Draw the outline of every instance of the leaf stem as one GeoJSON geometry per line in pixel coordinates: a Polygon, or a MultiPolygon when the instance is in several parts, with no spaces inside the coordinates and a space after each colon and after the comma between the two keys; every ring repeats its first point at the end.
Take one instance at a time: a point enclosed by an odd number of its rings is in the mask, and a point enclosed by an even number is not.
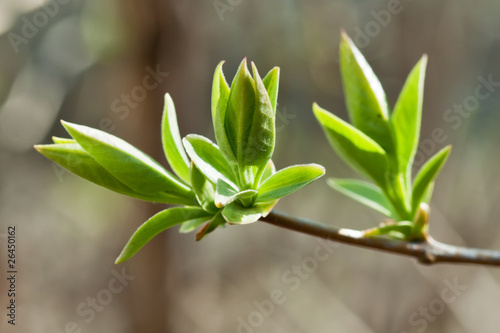
{"type": "Polygon", "coordinates": [[[451,263],[474,264],[490,266],[500,266],[500,251],[472,248],[450,245],[439,242],[428,236],[426,240],[419,242],[411,242],[394,240],[380,237],[364,237],[363,231],[334,227],[303,219],[288,216],[280,212],[273,211],[265,217],[261,218],[261,221],[280,227],[325,239],[355,246],[370,248],[372,249],[416,258],[421,264],[451,263]]]}

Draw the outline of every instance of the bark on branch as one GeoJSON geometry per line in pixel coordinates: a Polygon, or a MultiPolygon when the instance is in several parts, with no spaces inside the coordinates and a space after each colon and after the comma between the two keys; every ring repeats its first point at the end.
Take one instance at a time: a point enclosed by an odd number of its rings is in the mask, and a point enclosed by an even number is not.
{"type": "Polygon", "coordinates": [[[425,242],[410,242],[394,240],[380,237],[364,237],[361,231],[330,226],[307,220],[288,216],[280,212],[273,211],[266,217],[261,219],[261,221],[277,226],[317,237],[350,245],[364,247],[396,254],[414,257],[421,263],[425,264],[448,263],[454,263],[475,264],[491,266],[500,266],[500,251],[471,248],[450,245],[439,242],[430,237],[425,242]]]}

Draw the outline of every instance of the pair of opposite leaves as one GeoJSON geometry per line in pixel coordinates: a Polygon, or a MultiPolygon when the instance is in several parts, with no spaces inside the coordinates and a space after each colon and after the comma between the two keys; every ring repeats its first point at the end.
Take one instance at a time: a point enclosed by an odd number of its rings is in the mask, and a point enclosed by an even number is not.
{"type": "MultiPolygon", "coordinates": [[[[262,80],[253,62],[251,76],[243,59],[230,88],[223,75],[221,62],[215,70],[212,93],[212,117],[217,145],[203,136],[189,135],[181,141],[173,101],[167,93],[162,123],[162,142],[166,157],[176,176],[170,173],[150,157],[117,137],[89,127],[63,122],[72,139],[54,138],[54,144],[35,146],[41,153],[81,177],[120,193],[148,201],[183,205],[161,211],[143,224],[133,235],[116,261],[123,262],[131,257],[158,233],[177,224],[181,224],[180,232],[190,232],[205,224],[197,234],[197,240],[225,223],[238,224],[251,223],[268,214],[279,199],[307,185],[324,174],[324,168],[318,164],[296,165],[277,171],[271,159],[274,150],[276,109],[279,81],[279,68],[274,68],[262,80]]],[[[352,167],[361,174],[372,179],[375,184],[354,180],[329,179],[329,185],[356,200],[396,220],[393,225],[378,228],[371,234],[387,234],[395,238],[415,239],[423,232],[415,221],[422,203],[430,199],[433,181],[449,152],[449,146],[439,152],[423,166],[412,184],[411,169],[419,136],[426,57],[422,59],[412,71],[397,102],[393,114],[389,114],[383,89],[366,61],[348,37],[343,33],[341,45],[341,69],[347,105],[353,126],[314,104],[313,109],[333,148],[352,167]]]]}

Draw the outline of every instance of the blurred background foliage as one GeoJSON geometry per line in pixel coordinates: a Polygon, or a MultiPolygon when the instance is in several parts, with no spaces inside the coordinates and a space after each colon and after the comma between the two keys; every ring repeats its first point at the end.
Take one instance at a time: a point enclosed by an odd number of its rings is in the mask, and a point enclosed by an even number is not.
{"type": "MultiPolygon", "coordinates": [[[[225,74],[231,78],[243,56],[255,61],[262,75],[274,66],[281,66],[281,87],[278,102],[278,140],[274,159],[278,168],[295,163],[317,162],[327,166],[327,176],[349,177],[354,175],[330,150],[310,109],[314,101],[345,118],[346,113],[337,60],[341,27],[357,42],[385,88],[392,107],[410,69],[425,52],[429,55],[425,94],[420,156],[426,158],[449,142],[454,146],[451,158],[439,178],[432,203],[431,232],[437,239],[455,244],[500,249],[498,221],[500,189],[498,144],[499,140],[500,87],[492,83],[478,99],[475,92],[482,80],[500,82],[500,2],[493,0],[470,1],[392,0],[268,1],[70,0],[1,0],[0,5],[0,239],[2,267],[6,261],[5,253],[7,225],[18,226],[18,332],[71,332],[72,321],[81,332],[273,332],[498,332],[500,304],[500,270],[463,266],[419,266],[411,259],[340,245],[322,262],[313,259],[319,243],[314,238],[260,224],[222,229],[196,244],[193,235],[170,230],[158,237],[130,261],[117,267],[112,263],[136,227],[164,206],[145,203],[115,194],[80,179],[54,165],[31,149],[34,143],[48,143],[52,135],[66,136],[58,119],[100,128],[127,140],[165,164],[160,145],[160,121],[164,93],[170,92],[176,104],[182,134],[197,133],[211,137],[210,98],[212,74],[218,62],[225,59],[225,74]],[[123,270],[135,278],[110,300],[103,296],[114,274],[123,270]],[[285,302],[266,312],[253,303],[268,300],[275,289],[284,291],[285,302]],[[467,286],[449,305],[441,300],[448,281],[467,286]],[[155,88],[146,90],[143,81],[151,71],[160,71],[155,88]],[[98,304],[92,317],[77,310],[92,309],[88,302],[97,297],[98,304]]],[[[360,229],[376,225],[383,217],[328,189],[323,179],[277,204],[281,211],[331,224],[360,229]]],[[[1,280],[0,304],[6,304],[6,279],[1,280]]],[[[1,316],[0,331],[12,329],[1,316]]]]}

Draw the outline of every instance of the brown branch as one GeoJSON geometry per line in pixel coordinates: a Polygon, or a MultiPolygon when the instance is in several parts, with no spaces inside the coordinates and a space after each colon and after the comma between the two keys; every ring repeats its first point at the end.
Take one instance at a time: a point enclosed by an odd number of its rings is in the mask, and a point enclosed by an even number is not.
{"type": "Polygon", "coordinates": [[[420,242],[408,242],[395,240],[379,237],[364,237],[361,231],[349,229],[333,227],[302,219],[288,216],[279,212],[272,211],[267,217],[261,219],[261,221],[284,228],[329,240],[356,246],[364,247],[396,254],[414,257],[421,263],[425,264],[448,263],[456,263],[475,264],[493,266],[500,266],[500,251],[470,248],[450,245],[439,242],[429,237],[426,241],[420,242]]]}

